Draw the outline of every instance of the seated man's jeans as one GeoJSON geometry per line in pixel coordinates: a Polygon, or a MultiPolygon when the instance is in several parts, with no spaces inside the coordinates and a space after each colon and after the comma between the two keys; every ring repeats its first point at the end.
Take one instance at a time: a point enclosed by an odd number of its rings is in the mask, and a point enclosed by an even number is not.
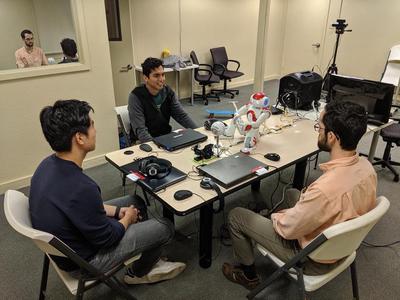
{"type": "MultiPolygon", "coordinates": [[[[161,256],[162,246],[171,241],[174,235],[174,228],[172,223],[168,220],[164,218],[152,219],[142,221],[129,226],[120,242],[113,247],[105,249],[101,249],[89,263],[102,271],[107,271],[121,262],[127,260],[136,255],[141,254],[141,258],[135,261],[131,266],[132,273],[137,277],[141,277],[147,274],[157,262],[161,256]]],[[[105,202],[105,204],[123,207],[133,205],[136,207],[146,207],[142,199],[131,196],[126,196],[114,199],[105,202]]]]}
{"type": "MultiPolygon", "coordinates": [[[[287,262],[301,250],[299,246],[296,247],[293,242],[298,241],[289,241],[284,239],[279,235],[275,231],[271,220],[264,217],[245,208],[238,207],[231,210],[228,217],[229,229],[231,234],[234,253],[235,258],[241,263],[245,265],[252,265],[254,261],[253,241],[257,242],[283,261],[287,262]]],[[[337,266],[341,261],[331,264],[323,264],[315,262],[309,259],[305,264],[304,269],[304,274],[309,275],[314,275],[325,274],[337,266]]],[[[289,206],[294,206],[300,195],[300,191],[294,189],[290,189],[286,191],[285,199],[289,206]]]]}

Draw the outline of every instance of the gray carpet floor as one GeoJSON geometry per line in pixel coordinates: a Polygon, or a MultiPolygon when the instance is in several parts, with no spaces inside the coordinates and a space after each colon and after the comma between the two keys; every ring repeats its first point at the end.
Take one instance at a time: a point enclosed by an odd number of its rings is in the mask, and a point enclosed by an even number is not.
{"type": "MultiPolygon", "coordinates": [[[[199,213],[196,212],[184,217],[176,217],[176,228],[179,233],[171,244],[166,247],[165,253],[171,260],[184,261],[188,268],[176,279],[155,284],[129,287],[129,291],[140,299],[244,299],[247,293],[245,289],[226,280],[221,272],[221,265],[226,261],[233,261],[231,247],[221,244],[219,228],[230,209],[237,206],[252,208],[256,206],[269,207],[281,198],[284,185],[293,177],[293,167],[281,172],[280,182],[277,175],[263,180],[259,192],[252,192],[250,188],[246,188],[227,197],[225,212],[214,216],[213,264],[208,270],[199,267],[197,254],[199,213]],[[277,191],[272,194],[277,185],[277,191]]],[[[0,299],[34,299],[38,297],[43,255],[33,243],[15,232],[8,224],[4,216],[3,203],[4,194],[0,196],[0,299]]],[[[399,299],[400,291],[400,244],[391,247],[377,248],[361,246],[357,254],[357,263],[360,295],[361,299],[399,299]]],[[[392,202],[389,211],[367,236],[366,240],[371,243],[382,244],[400,240],[399,226],[400,208],[399,198],[400,184],[392,181],[393,175],[386,169],[376,167],[378,178],[378,195],[384,195],[392,202]]],[[[120,173],[108,163],[85,171],[91,177],[100,185],[104,201],[134,191],[135,187],[133,183],[129,183],[125,190],[121,187],[120,173]]],[[[352,299],[350,272],[346,270],[335,279],[318,290],[307,295],[308,299],[352,299]]],[[[266,291],[264,299],[296,299],[296,287],[283,277],[266,291]]],[[[50,266],[47,294],[49,299],[74,299],[50,266]]],[[[207,117],[206,108],[200,100],[193,107],[184,102],[185,108],[193,117],[200,126],[207,117]]],[[[119,299],[109,288],[101,285],[86,294],[85,299],[119,299]]],[[[265,279],[274,269],[274,265],[258,254],[256,264],[261,276],[265,279]]],[[[265,92],[273,99],[277,97],[278,81],[270,81],[265,84],[265,92]]],[[[240,87],[240,95],[235,98],[240,103],[247,102],[252,91],[252,86],[240,87]]],[[[311,182],[320,176],[321,170],[313,170],[314,162],[310,161],[307,171],[307,183],[311,182]]],[[[210,101],[209,108],[228,109],[232,107],[228,98],[222,98],[221,102],[210,101]]],[[[372,135],[367,135],[360,143],[359,152],[368,152],[372,135]]],[[[150,209],[152,215],[157,216],[161,215],[162,209],[160,203],[152,202],[150,209]]],[[[376,156],[382,156],[384,143],[380,140],[376,156]]],[[[393,148],[392,157],[400,161],[400,150],[393,148]]],[[[328,156],[325,152],[319,156],[319,162],[327,161],[328,156]]],[[[29,187],[20,190],[29,196],[29,187]]],[[[123,276],[122,270],[119,276],[123,276]]]]}

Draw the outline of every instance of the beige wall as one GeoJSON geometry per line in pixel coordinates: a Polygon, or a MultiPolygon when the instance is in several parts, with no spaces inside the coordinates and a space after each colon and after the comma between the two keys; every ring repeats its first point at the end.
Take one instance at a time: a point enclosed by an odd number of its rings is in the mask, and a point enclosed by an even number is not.
{"type": "Polygon", "coordinates": [[[130,19],[129,0],[119,0],[120,13],[121,29],[122,41],[109,41],[111,59],[113,76],[113,81],[116,105],[117,106],[126,105],[128,101],[128,95],[133,88],[134,80],[134,69],[126,72],[121,72],[121,67],[127,66],[128,64],[133,65],[133,52],[132,47],[131,26],[130,19]]]}
{"type": "Polygon", "coordinates": [[[266,49],[266,60],[264,76],[265,80],[274,79],[278,79],[281,75],[282,59],[284,43],[284,38],[286,30],[285,22],[287,10],[288,0],[271,0],[271,8],[270,19],[268,23],[268,37],[266,49]]]}
{"type": "Polygon", "coordinates": [[[0,135],[2,142],[0,149],[1,166],[0,171],[0,194],[10,187],[15,188],[29,184],[30,177],[41,160],[52,152],[42,135],[38,117],[41,108],[52,103],[57,99],[76,98],[86,100],[94,107],[95,112],[94,117],[97,130],[97,146],[95,151],[90,153],[88,164],[102,162],[104,154],[118,148],[117,131],[117,122],[113,108],[115,104],[113,91],[108,40],[105,19],[104,2],[96,0],[83,0],[83,4],[91,67],[90,71],[49,76],[35,77],[28,79],[5,81],[0,82],[1,97],[0,106],[0,135]]]}
{"type": "MultiPolygon", "coordinates": [[[[229,86],[238,86],[252,83],[254,75],[259,0],[205,0],[201,1],[193,0],[167,0],[163,1],[151,0],[147,1],[131,0],[134,55],[135,64],[139,64],[148,56],[160,57],[163,48],[168,48],[172,54],[178,54],[188,58],[191,50],[195,51],[201,63],[211,63],[212,61],[209,49],[214,47],[225,46],[227,50],[229,58],[238,60],[242,64],[240,69],[245,75],[232,81],[229,86]]],[[[265,78],[279,78],[283,41],[285,8],[287,0],[271,0],[271,18],[269,22],[266,68],[265,78]]],[[[181,74],[181,96],[185,97],[189,96],[189,86],[190,74],[181,74]]],[[[168,74],[167,80],[169,84],[174,85],[172,74],[168,74]]]]}
{"type": "Polygon", "coordinates": [[[380,80],[382,72],[383,72],[390,48],[395,45],[400,43],[400,1],[396,0],[374,1],[376,0],[343,0],[342,12],[340,16],[348,21],[349,25],[348,28],[354,31],[343,34],[339,49],[337,63],[340,73],[362,77],[373,80],[380,80]]]}

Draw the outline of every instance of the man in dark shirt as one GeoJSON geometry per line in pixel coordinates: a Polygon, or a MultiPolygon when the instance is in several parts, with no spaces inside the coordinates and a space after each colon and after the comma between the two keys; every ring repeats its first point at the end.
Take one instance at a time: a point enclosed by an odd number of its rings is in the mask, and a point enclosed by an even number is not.
{"type": "Polygon", "coordinates": [[[170,87],[165,84],[165,77],[163,65],[160,59],[150,57],[146,59],[142,65],[143,73],[145,84],[137,87],[129,94],[128,107],[129,115],[132,129],[131,136],[134,140],[138,139],[142,142],[150,141],[155,137],[170,133],[172,129],[169,123],[171,116],[181,125],[186,128],[197,128],[197,126],[184,110],[175,93],[170,87]]]}
{"type": "MultiPolygon", "coordinates": [[[[108,270],[117,264],[141,253],[141,258],[132,265],[125,277],[125,281],[130,284],[155,282],[172,278],[181,273],[186,266],[182,263],[173,263],[160,260],[161,246],[165,244],[172,239],[174,232],[172,225],[166,220],[140,220],[145,214],[146,207],[141,199],[133,196],[127,196],[109,201],[103,205],[100,189],[96,183],[82,172],[82,164],[87,153],[95,149],[96,137],[96,132],[93,119],[89,114],[93,109],[87,102],[76,100],[59,100],[52,106],[45,107],[40,114],[40,119],[43,132],[46,139],[55,153],[42,161],[32,177],[29,201],[31,220],[34,228],[48,232],[59,238],[83,258],[96,267],[104,271],[108,270]]],[[[53,257],[61,269],[70,272],[74,276],[79,274],[78,266],[67,258],[53,257]]]]}

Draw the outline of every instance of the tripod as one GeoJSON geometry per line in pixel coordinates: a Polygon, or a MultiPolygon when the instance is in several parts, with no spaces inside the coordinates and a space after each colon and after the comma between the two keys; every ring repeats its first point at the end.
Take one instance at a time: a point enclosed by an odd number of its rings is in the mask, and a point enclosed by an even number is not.
{"type": "Polygon", "coordinates": [[[323,90],[328,91],[328,96],[329,98],[330,88],[330,75],[332,74],[336,74],[338,73],[338,69],[336,65],[336,61],[338,49],[339,45],[340,37],[345,32],[350,32],[353,30],[345,30],[345,28],[349,25],[345,23],[347,21],[344,19],[337,19],[337,23],[331,26],[336,28],[335,34],[337,35],[336,40],[335,47],[332,64],[329,67],[325,76],[324,75],[323,84],[323,90]]]}

